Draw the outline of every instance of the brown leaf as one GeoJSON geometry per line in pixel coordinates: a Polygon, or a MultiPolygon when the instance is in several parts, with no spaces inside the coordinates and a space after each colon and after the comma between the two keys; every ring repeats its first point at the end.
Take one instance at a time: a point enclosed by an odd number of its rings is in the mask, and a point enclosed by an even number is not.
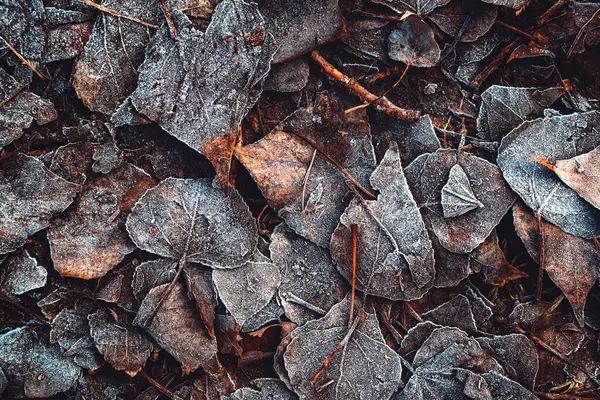
{"type": "Polygon", "coordinates": [[[391,59],[397,61],[416,67],[433,67],[439,62],[441,54],[441,50],[435,39],[433,31],[429,25],[421,19],[418,15],[410,14],[403,21],[399,29],[392,31],[389,37],[389,49],[388,54],[391,59]]]}
{"type": "Polygon", "coordinates": [[[540,252],[543,252],[545,269],[548,275],[564,294],[569,301],[579,324],[584,326],[584,310],[588,293],[594,285],[599,277],[600,263],[600,250],[596,244],[591,241],[567,233],[551,223],[542,220],[541,225],[542,238],[540,234],[540,225],[533,213],[522,204],[518,203],[513,208],[513,217],[516,230],[532,258],[539,263],[540,252]],[[539,249],[542,242],[544,249],[539,249]]]}
{"type": "Polygon", "coordinates": [[[200,320],[194,305],[188,298],[183,285],[177,283],[152,320],[148,321],[169,284],[165,284],[152,289],[144,300],[133,323],[144,328],[155,340],[181,364],[183,374],[187,374],[201,367],[209,373],[217,373],[221,367],[217,357],[217,341],[210,336],[200,320]]]}
{"type": "Polygon", "coordinates": [[[557,160],[552,169],[561,180],[571,188],[577,192],[580,196],[597,208],[600,208],[600,146],[591,151],[565,160],[557,160]]]}

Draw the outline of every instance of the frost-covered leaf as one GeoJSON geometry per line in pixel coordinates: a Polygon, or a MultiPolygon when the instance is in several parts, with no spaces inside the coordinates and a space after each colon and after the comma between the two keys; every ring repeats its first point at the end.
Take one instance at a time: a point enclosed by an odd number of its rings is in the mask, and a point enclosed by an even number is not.
{"type": "Polygon", "coordinates": [[[297,235],[284,224],[280,224],[274,231],[271,237],[270,251],[272,260],[279,269],[281,276],[281,284],[279,288],[278,295],[285,310],[286,316],[292,321],[300,325],[308,321],[325,314],[335,304],[343,299],[347,290],[347,286],[335,266],[328,251],[297,235]]]}
{"type": "Polygon", "coordinates": [[[57,113],[52,102],[42,98],[33,93],[23,90],[22,85],[4,70],[0,67],[0,149],[9,144],[23,135],[24,129],[29,127],[35,121],[39,125],[43,125],[57,119],[57,113]]]}
{"type": "Polygon", "coordinates": [[[526,388],[533,389],[537,372],[539,368],[539,362],[537,350],[534,345],[526,336],[519,334],[510,334],[510,335],[487,337],[477,338],[477,340],[484,350],[498,361],[505,370],[507,377],[521,384],[526,388]]]}
{"type": "Polygon", "coordinates": [[[406,11],[410,11],[417,14],[422,15],[422,16],[428,14],[438,7],[448,4],[452,0],[381,0],[371,0],[375,3],[378,3],[386,6],[399,13],[403,13],[406,11]]]}
{"type": "Polygon", "coordinates": [[[451,300],[430,311],[427,312],[422,315],[423,318],[439,325],[446,326],[450,326],[458,328],[472,334],[477,332],[477,328],[469,300],[465,295],[458,295],[451,300]]]}
{"type": "Polygon", "coordinates": [[[9,298],[23,294],[32,290],[40,288],[45,286],[47,278],[47,270],[42,266],[38,265],[37,260],[29,255],[27,251],[23,250],[19,250],[12,254],[4,261],[0,260],[0,293],[9,298]]]}
{"type": "MultiPolygon", "coordinates": [[[[74,277],[82,279],[95,279],[103,276],[111,269],[123,260],[124,256],[135,249],[125,229],[125,218],[137,200],[144,192],[156,183],[147,173],[131,164],[126,163],[109,173],[86,181],[81,194],[76,201],[75,207],[65,214],[52,220],[48,233],[55,269],[63,276],[74,277]]],[[[85,170],[86,175],[92,171],[85,170]]],[[[66,167],[62,165],[55,168],[66,167]]],[[[55,166],[50,167],[54,170],[55,166]]]]}
{"type": "Polygon", "coordinates": [[[461,253],[469,253],[485,240],[514,202],[515,196],[505,182],[498,167],[481,158],[465,152],[447,149],[443,149],[429,155],[424,155],[418,158],[406,168],[406,177],[424,216],[432,230],[439,240],[441,245],[452,252],[461,253]],[[447,182],[451,169],[458,164],[466,174],[475,197],[482,203],[483,207],[472,210],[465,214],[449,219],[443,217],[442,196],[442,189],[447,182]]]}
{"type": "Polygon", "coordinates": [[[351,225],[357,225],[358,254],[357,259],[356,284],[357,288],[370,294],[394,300],[420,298],[432,285],[435,273],[433,248],[423,221],[406,181],[397,146],[394,142],[370,178],[372,186],[380,192],[377,200],[365,200],[354,198],[341,217],[340,222],[332,237],[331,246],[331,255],[340,272],[348,281],[352,277],[352,244],[351,225]]]}
{"type": "Polygon", "coordinates": [[[131,238],[139,248],[164,257],[185,262],[201,263],[214,268],[235,268],[248,261],[254,252],[258,238],[256,224],[247,206],[236,190],[232,189],[227,199],[222,190],[208,179],[185,179],[167,178],[144,194],[136,204],[129,216],[126,225],[131,238]]]}
{"type": "Polygon", "coordinates": [[[181,364],[182,372],[186,374],[194,371],[200,367],[210,373],[216,373],[221,367],[217,358],[217,346],[216,339],[208,334],[199,317],[193,303],[187,296],[183,284],[176,284],[173,289],[160,308],[156,308],[169,284],[165,284],[152,289],[144,300],[133,323],[138,326],[142,326],[155,341],[174,357],[181,364]],[[156,315],[149,321],[156,309],[156,315]]]}
{"type": "Polygon", "coordinates": [[[394,141],[398,143],[399,150],[401,158],[404,164],[408,165],[421,154],[433,152],[440,148],[440,143],[435,132],[430,115],[422,116],[418,122],[404,122],[384,114],[380,114],[371,120],[372,133],[377,145],[377,149],[381,149],[382,153],[389,148],[390,143],[394,141]]]}
{"type": "Polygon", "coordinates": [[[106,302],[113,303],[125,310],[134,312],[137,308],[137,304],[132,286],[135,270],[139,263],[137,259],[125,262],[113,269],[99,281],[95,294],[95,298],[106,302]]]}
{"type": "Polygon", "coordinates": [[[532,0],[482,0],[483,2],[511,8],[518,10],[523,8],[532,0]]]}
{"type": "Polygon", "coordinates": [[[444,218],[450,218],[462,215],[470,211],[484,206],[474,195],[470,182],[463,168],[459,164],[455,164],[450,170],[447,183],[442,187],[441,196],[441,201],[444,218]]]}
{"type": "Polygon", "coordinates": [[[131,101],[136,109],[193,149],[207,156],[215,167],[221,186],[227,189],[231,159],[238,134],[238,127],[242,119],[257,100],[262,90],[262,82],[269,70],[275,48],[271,34],[267,32],[265,23],[255,3],[247,3],[242,0],[224,0],[217,7],[210,24],[204,33],[196,29],[188,18],[178,11],[173,13],[173,19],[178,33],[177,40],[172,39],[168,27],[164,26],[155,34],[148,47],[145,60],[139,70],[138,86],[131,96],[131,101]]]}
{"type": "Polygon", "coordinates": [[[519,203],[513,208],[513,217],[516,231],[521,238],[531,257],[539,263],[540,246],[543,242],[544,262],[545,269],[548,275],[564,294],[571,304],[576,318],[580,325],[584,325],[584,310],[588,294],[600,276],[600,249],[595,243],[562,231],[559,227],[545,221],[541,221],[541,237],[540,233],[540,225],[534,214],[523,205],[519,203]]]}
{"type": "Polygon", "coordinates": [[[49,397],[67,391],[76,383],[81,371],[71,358],[63,356],[58,345],[50,345],[33,330],[31,326],[23,326],[0,335],[0,367],[4,371],[11,381],[22,382],[25,395],[31,398],[38,398],[49,397]]]}
{"type": "Polygon", "coordinates": [[[103,355],[105,359],[114,369],[125,371],[128,375],[133,376],[143,368],[152,351],[153,347],[152,343],[146,335],[137,331],[129,326],[126,315],[123,313],[118,314],[115,312],[105,308],[100,308],[95,313],[88,316],[92,336],[99,351],[103,355]]]}
{"type": "Polygon", "coordinates": [[[552,169],[559,178],[568,186],[579,194],[584,199],[596,207],[600,209],[600,146],[591,151],[565,160],[557,160],[552,169]]]}
{"type": "Polygon", "coordinates": [[[560,87],[545,90],[534,88],[524,88],[492,85],[481,94],[482,101],[477,121],[478,136],[487,140],[498,141],[524,121],[535,119],[544,115],[544,110],[548,107],[564,93],[560,87]]]}
{"type": "Polygon", "coordinates": [[[211,274],[210,270],[198,268],[196,265],[191,265],[184,269],[188,292],[188,297],[195,299],[196,307],[200,314],[200,318],[209,335],[214,336],[215,313],[215,309],[219,304],[215,286],[211,274]]]}
{"type": "Polygon", "coordinates": [[[434,33],[430,26],[417,15],[411,14],[402,21],[399,29],[392,31],[389,37],[389,49],[388,54],[391,59],[397,61],[416,67],[433,67],[439,62],[441,54],[439,46],[435,40],[434,33]]]}
{"type": "Polygon", "coordinates": [[[497,7],[478,4],[474,4],[469,0],[454,0],[447,5],[437,9],[428,15],[428,19],[432,20],[444,33],[456,37],[461,30],[466,19],[471,18],[460,37],[460,41],[465,42],[473,42],[488,32],[495,22],[498,12],[497,7]],[[473,15],[468,15],[473,11],[473,15]],[[474,6],[478,8],[473,10],[474,6]]]}
{"type": "Polygon", "coordinates": [[[240,326],[243,326],[246,321],[266,306],[275,293],[281,282],[281,275],[278,268],[266,257],[257,252],[252,259],[243,264],[239,268],[215,270],[213,272],[213,280],[220,298],[240,326]]]}
{"type": "Polygon", "coordinates": [[[141,302],[149,292],[152,289],[163,284],[171,282],[176,274],[177,262],[169,259],[162,259],[144,262],[137,266],[133,277],[132,286],[133,292],[136,299],[141,302]]]}
{"type": "Polygon", "coordinates": [[[303,399],[338,399],[345,398],[368,399],[387,399],[396,391],[400,383],[401,367],[400,357],[386,345],[374,314],[365,313],[364,318],[358,324],[347,343],[336,355],[315,383],[310,380],[348,333],[349,305],[349,296],[345,300],[332,307],[325,317],[308,322],[291,333],[291,340],[283,356],[291,384],[295,392],[303,399]]]}
{"type": "Polygon", "coordinates": [[[103,363],[102,357],[98,353],[94,345],[93,339],[90,333],[90,327],[88,321],[88,312],[93,311],[87,302],[80,304],[78,308],[70,308],[66,307],[61,310],[52,321],[52,325],[49,338],[51,343],[58,343],[63,355],[67,357],[72,357],[75,363],[83,368],[90,370],[97,370],[103,363]]]}
{"type": "Polygon", "coordinates": [[[345,198],[349,190],[346,179],[343,174],[312,147],[298,136],[308,139],[331,157],[364,186],[368,186],[368,177],[373,169],[375,162],[369,127],[364,110],[360,110],[347,114],[343,113],[343,105],[328,94],[320,93],[315,105],[297,111],[275,128],[269,135],[257,142],[236,150],[236,156],[248,170],[270,204],[296,233],[308,239],[313,240],[321,247],[328,247],[333,232],[346,205],[345,198]],[[311,163],[314,154],[315,160],[311,163]]]}
{"type": "Polygon", "coordinates": [[[497,162],[503,173],[504,178],[531,209],[541,214],[543,218],[570,234],[588,238],[600,235],[600,210],[596,209],[565,184],[550,170],[536,161],[533,157],[548,159],[551,162],[558,159],[567,159],[590,151],[600,145],[600,136],[598,132],[600,125],[600,112],[593,111],[586,113],[577,113],[565,116],[554,116],[523,123],[503,139],[499,150],[497,162]]]}
{"type": "Polygon", "coordinates": [[[5,254],[15,250],[24,244],[28,236],[47,227],[48,221],[52,215],[64,210],[70,205],[79,189],[79,185],[69,183],[48,170],[43,163],[35,158],[23,155],[19,155],[0,163],[0,254],[5,254]]]}
{"type": "Polygon", "coordinates": [[[273,59],[274,64],[305,54],[318,47],[334,40],[342,33],[344,22],[337,0],[258,0],[260,12],[265,18],[268,30],[274,37],[278,47],[273,59]]]}
{"type": "Polygon", "coordinates": [[[247,387],[239,389],[227,397],[221,397],[221,400],[297,400],[298,396],[294,392],[290,391],[282,381],[275,379],[263,378],[252,381],[253,386],[257,387],[257,390],[247,387]]]}
{"type": "Polygon", "coordinates": [[[300,58],[272,66],[271,72],[270,73],[264,84],[264,90],[271,90],[281,92],[296,92],[301,90],[306,86],[310,70],[309,69],[309,64],[305,58],[300,58]]]}
{"type": "MultiPolygon", "coordinates": [[[[144,59],[144,51],[150,39],[152,29],[130,20],[117,17],[107,13],[100,13],[97,17],[90,37],[83,51],[77,59],[74,68],[73,87],[83,102],[89,109],[111,115],[120,103],[134,90],[137,79],[136,71],[144,59]]],[[[102,5],[121,13],[132,16],[147,22],[155,22],[160,11],[159,5],[151,0],[135,0],[124,2],[117,0],[102,0],[102,5]]]]}

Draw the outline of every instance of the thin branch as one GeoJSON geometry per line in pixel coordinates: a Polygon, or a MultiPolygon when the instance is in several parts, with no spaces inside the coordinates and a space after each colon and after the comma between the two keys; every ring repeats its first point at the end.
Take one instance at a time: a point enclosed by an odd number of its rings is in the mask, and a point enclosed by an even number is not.
{"type": "Polygon", "coordinates": [[[3,37],[1,35],[0,38],[9,49],[28,67],[42,80],[46,80],[47,78],[42,74],[24,57],[3,37]]]}
{"type": "Polygon", "coordinates": [[[144,378],[161,393],[169,398],[173,400],[183,400],[182,398],[176,395],[167,389],[158,382],[151,377],[142,369],[139,373],[144,378]]]}
{"type": "Polygon", "coordinates": [[[164,0],[160,0],[161,7],[167,23],[169,30],[172,39],[176,39],[177,35],[177,31],[174,23],[171,16],[171,13],[167,7],[164,0]]]}
{"type": "Polygon", "coordinates": [[[101,5],[90,0],[79,0],[82,2],[101,11],[112,15],[118,17],[122,18],[127,19],[140,24],[151,28],[158,29],[157,25],[147,22],[136,17],[125,14],[109,8],[105,6],[101,5]]]}
{"type": "Polygon", "coordinates": [[[310,224],[306,215],[305,204],[305,200],[306,190],[311,171],[316,157],[317,151],[318,150],[314,149],[310,164],[306,172],[304,180],[302,189],[301,208],[302,215],[305,222],[307,226],[307,230],[309,235],[312,242],[316,244],[316,241],[310,224]]]}
{"type": "Polygon", "coordinates": [[[352,265],[351,288],[351,295],[349,315],[349,323],[353,322],[355,297],[356,283],[357,259],[357,248],[358,226],[355,224],[351,225],[352,245],[352,265]]]}
{"type": "Polygon", "coordinates": [[[313,51],[310,57],[321,66],[324,72],[345,86],[349,90],[360,98],[364,102],[373,103],[376,107],[376,109],[398,119],[406,121],[415,122],[420,119],[420,111],[408,110],[398,107],[385,97],[379,98],[375,95],[371,93],[366,89],[355,79],[345,75],[326,60],[317,52],[313,51]]]}

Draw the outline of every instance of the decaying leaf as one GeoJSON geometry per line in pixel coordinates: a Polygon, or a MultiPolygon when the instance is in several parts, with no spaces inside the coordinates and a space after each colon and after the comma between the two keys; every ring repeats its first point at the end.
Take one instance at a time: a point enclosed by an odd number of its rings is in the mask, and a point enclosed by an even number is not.
{"type": "Polygon", "coordinates": [[[468,0],[454,0],[445,6],[438,8],[427,16],[431,20],[445,33],[455,37],[461,32],[460,41],[465,42],[473,42],[488,32],[495,22],[498,12],[497,7],[488,5],[476,4],[468,0]],[[467,25],[461,33],[466,20],[467,25]]]}
{"type": "Polygon", "coordinates": [[[235,319],[239,326],[243,326],[247,320],[264,308],[269,302],[275,293],[281,282],[281,275],[277,267],[266,257],[257,252],[252,259],[243,264],[239,268],[215,270],[213,272],[213,280],[220,298],[235,319]]]}
{"type": "Polygon", "coordinates": [[[533,88],[523,88],[493,85],[484,91],[481,96],[482,100],[477,121],[477,135],[486,140],[498,141],[524,121],[535,119],[544,116],[544,109],[548,107],[563,94],[563,88],[553,88],[544,90],[533,88]]]}
{"type": "MultiPolygon", "coordinates": [[[[199,310],[200,318],[209,335],[214,337],[215,313],[215,309],[219,304],[215,286],[211,274],[210,270],[198,268],[198,265],[190,265],[184,270],[188,292],[188,297],[192,297],[195,301],[198,312],[199,310]]],[[[173,279],[170,279],[164,282],[169,282],[173,279]]]]}
{"type": "Polygon", "coordinates": [[[19,155],[3,162],[0,166],[0,254],[5,254],[15,250],[24,244],[28,236],[49,226],[48,221],[52,215],[65,210],[71,203],[79,190],[80,186],[66,181],[48,170],[43,163],[35,158],[23,155],[19,155]]]}
{"type": "Polygon", "coordinates": [[[470,211],[484,206],[474,195],[470,182],[463,168],[459,164],[455,164],[450,170],[447,183],[442,187],[441,196],[441,201],[444,218],[450,218],[462,215],[470,211]]]}
{"type": "Polygon", "coordinates": [[[292,60],[272,66],[271,71],[264,84],[264,90],[271,90],[281,92],[296,92],[301,90],[306,86],[310,70],[308,62],[305,57],[292,60]]]}
{"type": "Polygon", "coordinates": [[[557,226],[542,220],[540,224],[534,214],[521,203],[517,203],[513,209],[513,215],[515,228],[532,258],[540,263],[540,253],[543,252],[544,266],[548,275],[564,294],[571,304],[576,318],[580,325],[584,326],[584,310],[588,294],[600,276],[600,249],[595,243],[563,231],[557,226]]]}
{"type": "Polygon", "coordinates": [[[344,25],[343,18],[337,0],[258,0],[260,13],[264,16],[268,32],[273,34],[278,47],[273,59],[273,63],[279,63],[283,61],[297,57],[336,39],[342,32],[344,25]]]}
{"type": "Polygon", "coordinates": [[[283,356],[291,385],[295,392],[303,399],[339,399],[343,398],[374,399],[388,398],[398,389],[402,369],[399,355],[385,344],[375,314],[365,313],[344,347],[335,356],[316,382],[311,381],[324,362],[333,352],[335,347],[340,344],[348,332],[349,307],[350,301],[348,296],[345,300],[333,306],[324,318],[308,322],[291,333],[291,340],[283,356]]]}
{"type": "Polygon", "coordinates": [[[397,146],[394,142],[371,176],[371,185],[380,191],[378,199],[366,201],[358,198],[353,199],[340,219],[340,222],[332,237],[331,246],[331,255],[340,272],[348,281],[352,277],[352,244],[351,225],[357,225],[358,250],[356,278],[356,287],[373,295],[384,297],[393,300],[408,300],[422,297],[432,285],[435,273],[433,248],[423,221],[406,181],[397,146]]]}
{"type": "Polygon", "coordinates": [[[347,286],[335,266],[328,251],[301,237],[296,234],[283,223],[276,228],[271,237],[270,252],[273,261],[278,268],[281,275],[281,284],[278,291],[278,296],[284,308],[286,315],[291,321],[301,325],[308,321],[325,314],[335,304],[343,299],[347,290],[347,286]]]}
{"type": "Polygon", "coordinates": [[[600,146],[591,151],[565,160],[557,160],[552,169],[557,176],[568,186],[575,191],[584,199],[596,207],[600,209],[600,146]]]}
{"type": "Polygon", "coordinates": [[[0,260],[0,294],[10,298],[23,294],[32,290],[40,288],[45,286],[47,278],[47,270],[42,266],[38,265],[37,260],[29,255],[28,251],[20,250],[10,255],[5,261],[0,260]]]}
{"type": "Polygon", "coordinates": [[[552,162],[558,159],[567,159],[590,151],[600,145],[600,136],[598,132],[600,125],[600,113],[596,111],[543,118],[521,124],[502,140],[497,161],[507,182],[532,210],[540,214],[545,219],[570,234],[588,238],[600,236],[600,210],[596,209],[565,184],[547,167],[538,163],[533,157],[546,159],[552,162]]]}
{"type": "Polygon", "coordinates": [[[417,15],[412,14],[403,19],[399,29],[392,31],[389,37],[389,49],[388,54],[391,59],[397,61],[416,67],[433,67],[439,62],[441,54],[440,48],[435,39],[433,31],[430,26],[417,15]]]}
{"type": "MultiPolygon", "coordinates": [[[[120,103],[134,90],[137,78],[137,70],[144,58],[144,51],[149,41],[153,29],[130,20],[111,15],[107,13],[100,13],[97,18],[90,37],[82,53],[77,59],[74,69],[73,86],[81,100],[89,109],[111,115],[120,103]]],[[[102,5],[121,13],[132,16],[147,22],[154,22],[160,14],[160,7],[153,0],[135,0],[124,3],[118,0],[103,0],[102,5]]]]}
{"type": "Polygon", "coordinates": [[[232,189],[227,199],[221,189],[209,179],[187,179],[167,178],[153,188],[148,190],[135,205],[127,220],[126,227],[132,239],[139,248],[164,257],[185,262],[201,263],[214,268],[233,268],[238,267],[250,259],[256,247],[258,234],[255,222],[248,208],[236,190],[232,189]]]}
{"type": "Polygon", "coordinates": [[[238,127],[242,119],[257,100],[262,90],[262,82],[269,70],[275,48],[271,34],[267,32],[265,23],[255,3],[247,3],[242,0],[224,0],[216,8],[210,24],[204,33],[196,29],[188,18],[178,11],[172,12],[173,20],[178,33],[177,40],[173,39],[166,24],[155,34],[148,46],[145,59],[139,70],[138,86],[131,96],[131,101],[136,109],[147,117],[156,122],[165,130],[192,148],[207,156],[215,167],[220,183],[224,190],[228,187],[231,159],[238,134],[238,127]]]}
{"type": "MultiPolygon", "coordinates": [[[[137,200],[144,192],[155,184],[155,180],[142,170],[126,162],[120,167],[86,182],[74,208],[64,215],[52,220],[48,233],[55,269],[63,276],[85,279],[95,279],[103,276],[112,268],[122,261],[124,256],[135,249],[125,229],[125,218],[137,200]]],[[[52,165],[52,169],[68,167],[52,165]]],[[[92,172],[84,170],[84,175],[92,172]]]]}
{"type": "Polygon", "coordinates": [[[532,0],[482,0],[483,2],[511,8],[518,10],[523,8],[532,0]]]}
{"type": "Polygon", "coordinates": [[[80,374],[81,370],[71,358],[63,356],[58,345],[50,345],[29,326],[23,326],[0,335],[0,368],[13,380],[21,382],[26,396],[32,398],[40,398],[53,396],[66,391],[75,385],[80,374]]]}
{"type": "Polygon", "coordinates": [[[115,304],[127,311],[131,312],[136,310],[138,305],[136,301],[132,285],[136,268],[140,264],[136,258],[121,264],[110,271],[99,281],[97,289],[95,293],[95,298],[106,302],[115,304]]]}
{"type": "Polygon", "coordinates": [[[138,326],[142,326],[156,341],[160,345],[176,359],[181,365],[182,372],[186,374],[194,371],[200,367],[211,374],[219,371],[221,367],[217,358],[217,346],[216,339],[210,336],[202,324],[192,301],[188,299],[183,285],[179,283],[173,289],[161,307],[156,311],[156,315],[148,322],[169,284],[165,284],[152,289],[144,300],[133,323],[138,326]]]}
{"type": "Polygon", "coordinates": [[[424,216],[432,230],[439,240],[441,245],[452,252],[461,253],[469,253],[485,240],[514,202],[515,197],[504,180],[498,167],[481,158],[465,152],[447,149],[443,149],[429,155],[424,155],[418,158],[406,168],[406,177],[424,216]],[[450,172],[455,165],[459,165],[465,173],[475,197],[483,206],[456,217],[450,218],[444,218],[442,199],[442,189],[447,183],[450,172]]]}
{"type": "Polygon", "coordinates": [[[146,335],[137,331],[128,325],[127,316],[123,313],[118,313],[103,307],[88,317],[91,330],[91,334],[98,349],[108,363],[116,370],[122,370],[131,376],[135,376],[144,366],[153,348],[152,343],[146,335]]]}
{"type": "Polygon", "coordinates": [[[372,171],[375,163],[374,151],[370,138],[370,131],[364,110],[360,110],[344,115],[342,104],[326,93],[321,93],[314,105],[297,111],[284,121],[264,138],[257,142],[236,150],[236,156],[248,170],[271,206],[275,208],[291,229],[322,247],[328,247],[333,232],[346,205],[345,198],[349,190],[345,175],[301,137],[305,138],[317,146],[334,160],[350,175],[364,186],[368,186],[368,177],[372,171]]]}
{"type": "Polygon", "coordinates": [[[137,300],[141,302],[146,296],[150,290],[156,287],[172,281],[175,276],[177,267],[177,262],[169,259],[162,259],[158,260],[148,261],[137,266],[133,277],[132,286],[134,295],[137,300]]]}
{"type": "Polygon", "coordinates": [[[438,307],[423,314],[423,318],[436,324],[443,326],[450,326],[458,328],[468,333],[473,334],[477,331],[477,326],[473,314],[470,301],[465,295],[458,295],[451,300],[443,304],[438,307]]]}

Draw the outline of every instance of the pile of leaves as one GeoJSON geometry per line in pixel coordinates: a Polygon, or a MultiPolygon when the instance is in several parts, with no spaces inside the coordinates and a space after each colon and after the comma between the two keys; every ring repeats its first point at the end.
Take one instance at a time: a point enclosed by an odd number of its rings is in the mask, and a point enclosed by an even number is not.
{"type": "Polygon", "coordinates": [[[103,400],[292,399],[600,399],[600,123],[600,3],[582,0],[256,0],[0,0],[0,397],[103,400]]]}

